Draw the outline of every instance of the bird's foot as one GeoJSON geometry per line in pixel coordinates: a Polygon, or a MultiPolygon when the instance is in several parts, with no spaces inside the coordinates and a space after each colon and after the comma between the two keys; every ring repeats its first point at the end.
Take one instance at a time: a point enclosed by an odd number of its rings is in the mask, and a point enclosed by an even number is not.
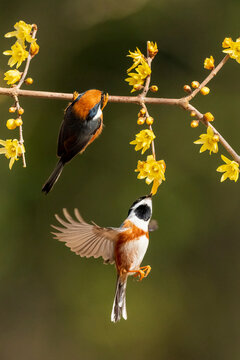
{"type": "Polygon", "coordinates": [[[140,268],[144,273],[145,274],[144,277],[147,277],[149,274],[151,270],[151,266],[149,265],[141,267],[140,268]]]}
{"type": "Polygon", "coordinates": [[[76,100],[79,94],[77,91],[74,91],[73,94],[73,101],[76,100]]]}
{"type": "Polygon", "coordinates": [[[148,264],[147,266],[141,267],[139,268],[141,269],[129,271],[129,272],[133,272],[136,273],[132,276],[137,277],[138,277],[141,282],[143,278],[147,277],[151,270],[151,268],[148,264]]]}

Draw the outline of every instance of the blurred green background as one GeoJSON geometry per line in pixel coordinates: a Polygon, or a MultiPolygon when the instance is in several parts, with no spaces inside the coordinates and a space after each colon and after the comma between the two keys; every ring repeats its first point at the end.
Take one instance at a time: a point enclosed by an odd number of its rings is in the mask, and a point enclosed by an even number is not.
{"type": "MultiPolygon", "coordinates": [[[[1,155],[0,279],[0,360],[127,359],[196,360],[240,360],[239,255],[239,184],[228,180],[221,184],[216,168],[221,164],[220,153],[227,154],[222,147],[217,155],[199,154],[199,146],[192,144],[206,128],[190,129],[190,115],[177,108],[156,105],[148,108],[155,119],[154,128],[157,138],[156,145],[158,157],[167,162],[166,179],[153,201],[154,217],[159,223],[159,230],[151,234],[150,245],[143,264],[151,264],[152,271],[149,277],[140,283],[129,278],[127,296],[128,320],[115,324],[110,323],[110,315],[115,289],[115,271],[113,266],[103,266],[101,260],[81,259],[51,237],[49,224],[56,223],[53,215],[65,207],[71,212],[77,206],[85,219],[103,226],[119,226],[126,216],[129,207],[136,198],[149,192],[149,187],[142,181],[137,180],[134,171],[137,160],[142,157],[129,144],[139,128],[136,124],[138,105],[109,103],[104,112],[105,129],[101,137],[80,157],[76,158],[65,169],[53,191],[45,197],[40,188],[56,164],[56,144],[58,131],[67,102],[21,97],[21,104],[24,108],[24,134],[28,167],[23,169],[19,160],[9,172],[7,159],[1,155]]],[[[225,36],[239,37],[240,0],[218,1],[197,0],[175,1],[124,0],[120,1],[93,0],[23,1],[1,2],[0,47],[3,51],[10,48],[14,39],[4,39],[3,35],[19,20],[37,24],[39,28],[37,36],[41,52],[31,63],[29,75],[35,79],[31,89],[64,92],[83,91],[90,88],[104,89],[112,95],[129,95],[130,89],[124,80],[130,61],[125,55],[137,46],[144,51],[147,40],[157,41],[159,52],[153,63],[152,83],[159,86],[158,97],[183,97],[182,86],[194,80],[202,80],[208,72],[202,68],[205,56],[213,55],[218,63],[222,57],[221,43],[225,36]]],[[[211,111],[216,117],[215,125],[238,152],[240,126],[239,115],[240,65],[231,59],[210,85],[211,93],[208,97],[199,96],[194,102],[201,112],[211,111]]],[[[12,104],[11,98],[1,96],[0,101],[1,122],[0,133],[2,139],[18,136],[17,131],[7,131],[5,124],[9,116],[8,109],[12,104]]],[[[7,68],[7,58],[3,54],[0,59],[1,80],[7,68]]]]}

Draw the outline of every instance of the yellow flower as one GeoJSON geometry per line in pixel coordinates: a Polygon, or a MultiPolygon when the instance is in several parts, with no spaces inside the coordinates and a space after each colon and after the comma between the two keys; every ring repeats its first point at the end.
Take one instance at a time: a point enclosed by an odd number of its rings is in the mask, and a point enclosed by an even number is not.
{"type": "Polygon", "coordinates": [[[148,42],[148,52],[150,57],[153,58],[155,57],[158,52],[157,44],[156,41],[154,45],[154,42],[148,42]]]}
{"type": "Polygon", "coordinates": [[[229,54],[229,56],[233,59],[235,59],[239,64],[240,62],[240,38],[239,38],[235,41],[237,42],[229,41],[229,46],[228,44],[229,49],[223,50],[223,52],[229,54]]]}
{"type": "Polygon", "coordinates": [[[215,65],[214,64],[214,60],[213,56],[210,56],[210,58],[206,58],[204,62],[204,68],[210,70],[214,69],[215,65]]]}
{"type": "Polygon", "coordinates": [[[134,87],[131,91],[132,92],[136,91],[135,87],[134,89],[135,85],[137,89],[137,86],[139,86],[143,85],[144,81],[141,77],[141,75],[136,73],[128,73],[129,77],[124,80],[127,82],[129,82],[129,85],[134,87]]]}
{"type": "Polygon", "coordinates": [[[148,64],[144,61],[143,63],[136,68],[137,73],[140,75],[141,79],[143,79],[143,80],[148,76],[151,74],[151,70],[148,64]]]}
{"type": "Polygon", "coordinates": [[[224,173],[221,178],[221,182],[225,181],[228,177],[231,180],[237,181],[239,176],[239,165],[237,162],[233,161],[222,155],[221,156],[222,159],[226,164],[219,166],[217,169],[218,172],[224,172],[224,173]]]}
{"type": "Polygon", "coordinates": [[[225,38],[223,42],[222,41],[222,46],[223,48],[227,48],[230,47],[233,41],[232,42],[232,38],[225,38]]]}
{"type": "Polygon", "coordinates": [[[155,136],[152,130],[145,129],[147,130],[145,130],[140,131],[137,135],[136,133],[136,138],[135,140],[130,142],[130,144],[135,145],[135,151],[142,149],[141,155],[142,154],[150,147],[150,146],[153,140],[154,138],[155,140],[155,136]]]}
{"type": "Polygon", "coordinates": [[[34,40],[31,36],[32,25],[28,24],[27,24],[23,21],[18,21],[14,26],[14,28],[17,30],[6,34],[5,35],[6,38],[14,37],[14,36],[18,39],[19,43],[24,46],[24,44],[25,40],[30,43],[34,41],[34,40]]]}
{"type": "Polygon", "coordinates": [[[16,159],[17,162],[19,156],[21,156],[24,151],[25,153],[25,149],[23,145],[20,145],[17,139],[11,140],[13,139],[7,139],[6,141],[2,140],[0,140],[0,145],[2,145],[5,147],[1,148],[0,149],[0,154],[5,154],[6,159],[10,159],[9,166],[10,171],[16,159]]]}
{"type": "Polygon", "coordinates": [[[137,176],[139,180],[140,179],[146,178],[146,180],[145,180],[148,185],[153,182],[153,185],[151,191],[152,194],[155,195],[159,186],[165,178],[165,173],[166,165],[164,160],[156,161],[153,156],[154,155],[150,155],[147,157],[147,161],[138,161],[137,169],[134,171],[139,172],[138,176],[137,176]]]}
{"type": "Polygon", "coordinates": [[[207,134],[204,134],[200,135],[200,139],[197,140],[193,143],[196,144],[203,144],[201,148],[200,149],[200,153],[205,152],[203,151],[209,150],[211,156],[211,152],[216,153],[218,152],[218,143],[219,139],[218,135],[215,135],[213,129],[209,126],[207,129],[207,134]]]}
{"type": "Polygon", "coordinates": [[[133,58],[133,63],[134,61],[133,65],[126,71],[128,72],[130,71],[139,65],[139,64],[144,62],[145,61],[145,57],[144,56],[138,48],[136,48],[136,51],[132,52],[129,50],[129,55],[126,56],[133,58]]]}
{"type": "Polygon", "coordinates": [[[17,40],[16,42],[11,48],[11,50],[4,51],[3,54],[6,55],[11,55],[11,57],[8,62],[8,65],[11,67],[15,65],[17,62],[17,69],[21,65],[23,61],[25,61],[28,56],[28,53],[17,40]]]}
{"type": "Polygon", "coordinates": [[[10,70],[4,73],[5,77],[4,80],[8,82],[7,83],[8,85],[12,85],[19,81],[21,77],[21,75],[22,73],[15,69],[14,70],[10,70]]]}
{"type": "MultiPolygon", "coordinates": [[[[133,86],[133,89],[130,91],[133,92],[141,89],[141,85],[145,84],[144,83],[144,79],[151,74],[151,70],[149,66],[145,60],[143,60],[141,65],[140,63],[136,69],[136,73],[128,73],[129,77],[124,80],[130,83],[128,84],[131,86],[133,86]]],[[[133,67],[128,70],[128,71],[133,68],[133,67]]]]}

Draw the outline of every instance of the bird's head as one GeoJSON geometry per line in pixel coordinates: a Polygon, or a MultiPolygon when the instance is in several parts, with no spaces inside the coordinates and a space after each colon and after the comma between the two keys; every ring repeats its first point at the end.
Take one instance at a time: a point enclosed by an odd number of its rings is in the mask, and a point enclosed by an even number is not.
{"type": "Polygon", "coordinates": [[[94,119],[95,117],[98,118],[102,113],[102,109],[106,106],[108,99],[108,94],[102,91],[94,89],[91,89],[81,94],[76,98],[72,104],[73,110],[76,115],[85,120],[85,119],[90,120],[94,119]]]}
{"type": "Polygon", "coordinates": [[[128,212],[128,219],[134,223],[137,226],[143,229],[148,228],[148,224],[151,218],[152,214],[152,196],[151,194],[149,195],[143,196],[137,199],[131,206],[128,212]]]}

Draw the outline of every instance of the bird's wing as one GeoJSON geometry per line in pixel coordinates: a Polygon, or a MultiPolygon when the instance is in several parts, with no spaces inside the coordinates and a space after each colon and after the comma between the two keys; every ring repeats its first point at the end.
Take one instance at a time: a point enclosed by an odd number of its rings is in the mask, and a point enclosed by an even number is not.
{"type": "Polygon", "coordinates": [[[89,224],[84,221],[76,208],[74,211],[77,221],[72,218],[69,214],[66,209],[63,209],[63,213],[67,221],[63,220],[57,215],[55,215],[56,218],[60,223],[64,227],[60,227],[52,225],[52,227],[59,232],[52,232],[57,240],[61,241],[74,252],[82,257],[89,257],[93,256],[95,258],[102,257],[106,263],[114,263],[114,255],[115,241],[116,237],[121,230],[117,228],[102,228],[95,224],[89,224]]]}

